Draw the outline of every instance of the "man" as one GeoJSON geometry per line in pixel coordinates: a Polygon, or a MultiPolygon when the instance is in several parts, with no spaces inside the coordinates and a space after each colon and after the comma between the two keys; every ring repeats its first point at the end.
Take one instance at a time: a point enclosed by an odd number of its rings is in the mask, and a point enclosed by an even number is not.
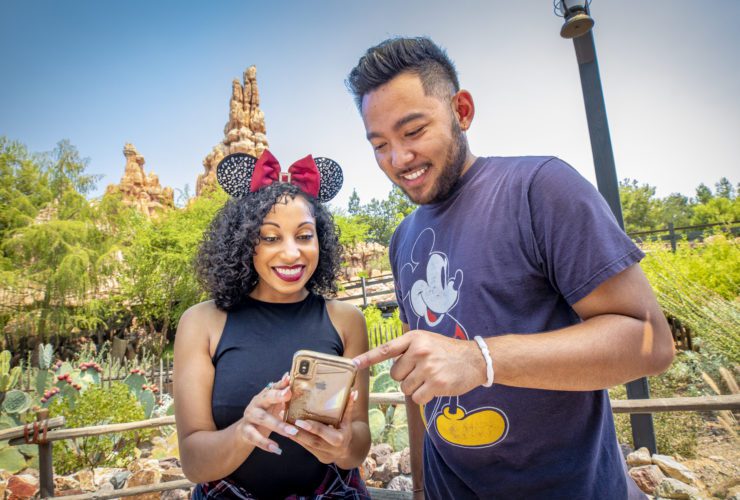
{"type": "Polygon", "coordinates": [[[415,496],[438,499],[495,498],[644,498],[626,473],[615,433],[606,388],[666,370],[675,354],[669,328],[638,262],[644,256],[618,226],[606,204],[595,189],[568,165],[554,157],[474,157],[465,138],[476,111],[471,93],[460,89],[454,66],[443,51],[427,38],[389,39],[369,49],[349,75],[347,83],[355,98],[379,167],[420,207],[403,221],[394,234],[389,251],[405,335],[354,359],[363,368],[385,359],[396,358],[390,373],[406,396],[415,477],[420,479],[423,452],[423,482],[414,483],[415,496]]]}

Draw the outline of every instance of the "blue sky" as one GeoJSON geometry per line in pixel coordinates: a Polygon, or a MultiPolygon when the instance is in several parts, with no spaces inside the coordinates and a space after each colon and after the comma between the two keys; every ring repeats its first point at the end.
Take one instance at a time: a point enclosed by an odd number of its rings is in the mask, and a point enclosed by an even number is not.
{"type": "MultiPolygon", "coordinates": [[[[131,141],[146,159],[145,171],[155,170],[162,183],[181,190],[188,183],[192,192],[204,158],[223,137],[232,80],[253,64],[257,66],[261,99],[271,151],[286,165],[307,153],[335,158],[345,169],[345,185],[334,204],[344,207],[354,187],[363,202],[386,196],[391,186],[375,164],[358,114],[344,86],[344,77],[367,48],[390,36],[426,34],[446,48],[458,67],[462,86],[473,92],[477,115],[468,136],[474,155],[556,155],[568,161],[593,183],[593,165],[573,45],[558,35],[562,20],[554,16],[550,0],[491,1],[377,0],[372,2],[318,1],[77,1],[0,0],[0,134],[25,143],[31,151],[50,151],[59,139],[69,139],[90,162],[90,172],[104,175],[95,194],[101,194],[107,184],[119,181],[124,168],[123,144],[131,141]]],[[[691,196],[700,181],[712,185],[723,175],[740,182],[740,126],[739,1],[694,2],[686,0],[594,0],[595,36],[618,174],[657,186],[660,197],[676,191],[691,196]]]]}

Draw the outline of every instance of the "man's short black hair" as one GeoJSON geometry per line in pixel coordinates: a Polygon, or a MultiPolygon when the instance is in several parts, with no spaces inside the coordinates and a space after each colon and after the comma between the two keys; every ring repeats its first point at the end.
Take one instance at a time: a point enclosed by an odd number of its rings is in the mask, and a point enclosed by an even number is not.
{"type": "Polygon", "coordinates": [[[450,90],[455,94],[460,88],[458,78],[454,65],[445,52],[428,37],[403,38],[399,37],[386,40],[367,50],[350,73],[346,81],[347,87],[353,95],[358,109],[361,109],[362,99],[367,94],[404,72],[409,72],[419,76],[426,95],[444,95],[450,90]]]}

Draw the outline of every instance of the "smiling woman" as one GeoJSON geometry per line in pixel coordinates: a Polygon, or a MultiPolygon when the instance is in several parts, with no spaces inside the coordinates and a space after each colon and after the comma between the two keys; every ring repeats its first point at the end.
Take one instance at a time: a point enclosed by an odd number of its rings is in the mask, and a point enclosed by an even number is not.
{"type": "Polygon", "coordinates": [[[192,498],[283,498],[294,495],[310,499],[322,494],[337,498],[369,498],[357,468],[369,450],[370,436],[367,420],[368,370],[359,371],[341,421],[336,427],[312,420],[285,421],[286,404],[293,398],[288,373],[295,352],[303,349],[350,358],[368,350],[364,316],[354,306],[327,298],[334,294],[342,250],[329,211],[319,201],[332,197],[341,183],[341,173],[324,159],[307,157],[297,162],[302,166],[282,173],[276,160],[266,151],[259,160],[246,155],[226,157],[219,166],[219,182],[233,198],[227,202],[205,235],[197,261],[197,274],[213,300],[194,305],[181,318],[175,341],[175,409],[183,471],[190,480],[198,483],[192,498]]]}

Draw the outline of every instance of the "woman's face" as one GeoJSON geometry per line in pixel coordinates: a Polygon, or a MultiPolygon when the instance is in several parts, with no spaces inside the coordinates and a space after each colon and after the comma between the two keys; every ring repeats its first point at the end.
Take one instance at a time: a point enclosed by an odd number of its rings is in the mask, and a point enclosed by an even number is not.
{"type": "Polygon", "coordinates": [[[279,200],[267,214],[260,228],[260,238],[253,257],[254,266],[260,280],[249,296],[256,299],[267,302],[296,302],[305,298],[308,292],[305,286],[317,267],[319,256],[319,245],[315,219],[311,212],[310,204],[300,195],[293,199],[279,200]]]}

